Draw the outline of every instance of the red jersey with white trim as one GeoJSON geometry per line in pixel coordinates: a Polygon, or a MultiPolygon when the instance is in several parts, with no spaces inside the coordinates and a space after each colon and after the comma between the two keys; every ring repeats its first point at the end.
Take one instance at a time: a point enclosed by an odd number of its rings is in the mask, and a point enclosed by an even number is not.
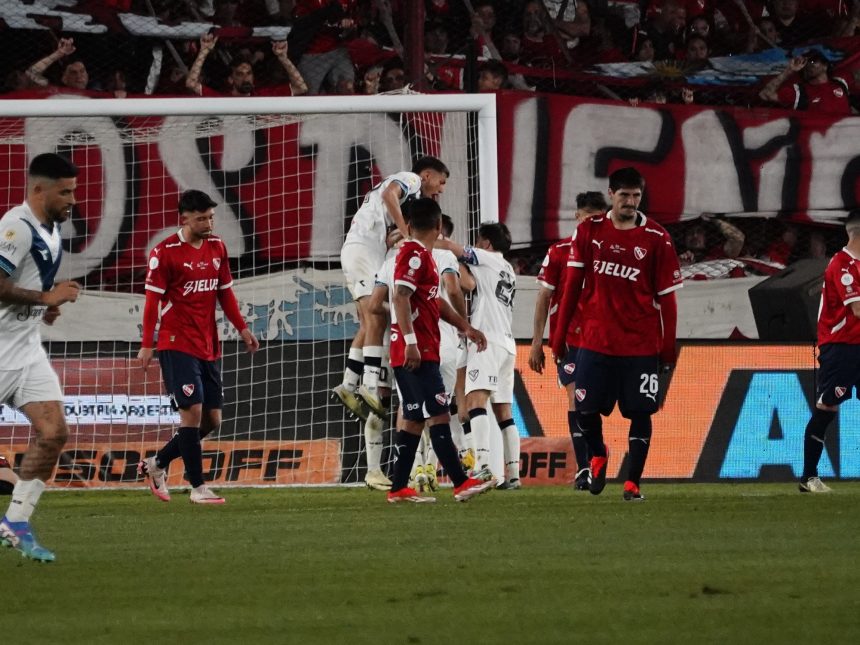
{"type": "Polygon", "coordinates": [[[830,343],[860,344],[860,320],[851,311],[851,303],[860,300],[860,258],[855,258],[844,248],[833,256],[825,271],[818,318],[817,333],[819,346],[830,343]]]}
{"type": "Polygon", "coordinates": [[[219,291],[230,288],[233,284],[226,247],[220,238],[213,236],[203,240],[199,249],[184,241],[181,230],[153,248],[149,260],[145,288],[161,295],[160,324],[156,346],[158,350],[178,350],[204,360],[215,360],[220,356],[221,348],[216,328],[215,311],[219,291]]]}
{"type": "Polygon", "coordinates": [[[784,85],[777,90],[778,102],[785,107],[812,112],[847,115],[851,114],[848,86],[845,80],[838,77],[834,77],[821,84],[802,84],[784,85]]]}
{"type": "MultiPolygon", "coordinates": [[[[411,289],[410,304],[413,329],[422,361],[440,362],[440,334],[439,323],[440,315],[437,301],[440,278],[430,250],[418,241],[410,240],[402,245],[396,257],[394,269],[394,290],[402,285],[411,289]]],[[[390,363],[392,367],[402,367],[405,363],[405,353],[406,345],[393,310],[392,319],[390,353],[390,363]]]]}
{"type": "MultiPolygon", "coordinates": [[[[559,308],[564,290],[564,283],[567,264],[570,257],[573,237],[554,243],[548,250],[536,280],[539,285],[552,291],[548,315],[549,325],[549,337],[552,338],[559,308]]],[[[578,347],[581,331],[580,322],[581,298],[566,335],[566,344],[570,347],[578,347]]]]}
{"type": "Polygon", "coordinates": [[[670,235],[662,226],[641,213],[637,213],[637,225],[632,229],[617,230],[608,213],[580,223],[575,232],[569,266],[585,268],[585,284],[579,300],[582,331],[579,347],[614,356],[657,356],[662,348],[662,321],[657,298],[682,287],[682,279],[677,255],[670,235]]]}

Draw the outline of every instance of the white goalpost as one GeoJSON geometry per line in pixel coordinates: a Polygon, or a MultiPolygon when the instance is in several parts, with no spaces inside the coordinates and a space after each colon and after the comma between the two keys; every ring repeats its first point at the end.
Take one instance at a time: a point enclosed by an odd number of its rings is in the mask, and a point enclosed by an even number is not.
{"type": "MultiPolygon", "coordinates": [[[[264,346],[253,358],[244,353],[233,329],[218,311],[218,325],[224,345],[222,368],[225,392],[224,421],[218,433],[204,441],[204,475],[215,485],[313,485],[357,482],[363,480],[363,428],[327,397],[342,377],[348,346],[358,324],[339,266],[339,253],[349,222],[367,190],[385,176],[408,168],[423,155],[439,156],[452,172],[440,205],[455,220],[455,238],[467,242],[480,222],[498,220],[495,97],[491,95],[402,95],[276,98],[96,99],[62,96],[41,100],[0,101],[0,206],[3,212],[24,200],[28,160],[43,152],[60,152],[79,166],[76,212],[63,226],[64,253],[58,278],[82,281],[85,290],[77,303],[65,305],[56,325],[41,327],[49,355],[62,380],[71,435],[51,485],[58,487],[141,486],[135,467],[138,459],[152,454],[171,436],[178,421],[164,394],[157,365],[144,373],[134,359],[139,347],[146,259],[151,247],[178,228],[178,193],[193,188],[209,193],[216,202],[216,232],[227,244],[241,311],[264,346]]],[[[11,407],[0,405],[0,455],[19,462],[30,435],[26,420],[11,407]]],[[[173,466],[170,483],[182,484],[181,467],[173,466]]]]}

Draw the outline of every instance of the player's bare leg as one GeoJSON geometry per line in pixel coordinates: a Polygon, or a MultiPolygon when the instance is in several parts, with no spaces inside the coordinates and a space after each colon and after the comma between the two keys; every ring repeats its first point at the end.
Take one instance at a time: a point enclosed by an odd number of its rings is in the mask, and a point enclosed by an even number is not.
{"type": "Polygon", "coordinates": [[[21,465],[20,478],[14,486],[11,502],[0,524],[0,538],[4,545],[16,548],[26,557],[37,561],[50,562],[55,560],[55,554],[38,544],[30,528],[29,520],[52,474],[60,453],[68,437],[68,428],[65,421],[61,402],[57,401],[33,402],[22,405],[21,410],[30,420],[35,437],[30,444],[21,465]]]}

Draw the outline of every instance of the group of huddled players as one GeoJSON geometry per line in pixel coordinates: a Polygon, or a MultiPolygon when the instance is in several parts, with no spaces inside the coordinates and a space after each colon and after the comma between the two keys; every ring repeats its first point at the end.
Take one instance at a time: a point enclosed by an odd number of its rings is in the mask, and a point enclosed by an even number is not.
{"type": "Polygon", "coordinates": [[[410,171],[389,176],[367,194],[350,227],[341,256],[345,278],[356,303],[360,325],[349,352],[343,381],[332,393],[355,415],[365,419],[367,470],[365,482],[371,488],[388,491],[388,502],[435,502],[435,497],[421,494],[437,490],[437,462],[452,481],[458,502],[495,487],[514,489],[519,487],[519,432],[512,416],[515,346],[511,328],[516,283],[514,271],[502,254],[510,249],[511,237],[504,224],[491,223],[480,226],[475,246],[464,246],[451,239],[454,224],[433,199],[443,192],[450,172],[443,162],[433,157],[422,157],[410,171]],[[395,448],[397,455],[392,480],[381,469],[384,421],[391,402],[391,389],[395,383],[400,403],[397,413],[395,448]],[[490,420],[486,411],[490,402],[502,433],[504,452],[504,473],[494,474],[490,466],[490,420]],[[464,291],[472,293],[471,317],[467,313],[464,291]]]}

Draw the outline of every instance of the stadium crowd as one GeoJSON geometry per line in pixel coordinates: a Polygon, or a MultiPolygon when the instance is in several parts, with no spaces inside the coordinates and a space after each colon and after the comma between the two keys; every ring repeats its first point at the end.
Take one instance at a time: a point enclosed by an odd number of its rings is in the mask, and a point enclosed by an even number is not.
{"type": "MultiPolygon", "coordinates": [[[[508,89],[611,98],[635,104],[671,102],[755,107],[769,105],[846,115],[858,112],[860,97],[860,0],[424,0],[424,76],[410,77],[409,9],[406,0],[84,0],[13,2],[0,11],[4,34],[0,48],[0,72],[6,99],[44,93],[85,93],[93,97],[366,94],[401,91],[410,86],[421,91],[495,91],[508,89]],[[779,72],[746,84],[720,77],[707,85],[690,81],[698,72],[724,70],[723,60],[776,51],[779,72]],[[10,5],[23,5],[23,13],[10,5]]],[[[838,235],[826,229],[788,227],[798,233],[787,251],[774,256],[773,247],[786,237],[779,222],[753,219],[733,222],[742,239],[725,258],[748,257],[779,265],[794,258],[836,249],[838,235]]],[[[676,225],[671,231],[680,249],[688,250],[687,233],[697,227],[706,250],[691,255],[697,262],[721,259],[720,218],[676,225]]],[[[523,273],[536,274],[544,248],[516,258],[515,267],[523,273]]],[[[736,275],[770,271],[770,264],[750,264],[727,272],[736,275]]]]}

